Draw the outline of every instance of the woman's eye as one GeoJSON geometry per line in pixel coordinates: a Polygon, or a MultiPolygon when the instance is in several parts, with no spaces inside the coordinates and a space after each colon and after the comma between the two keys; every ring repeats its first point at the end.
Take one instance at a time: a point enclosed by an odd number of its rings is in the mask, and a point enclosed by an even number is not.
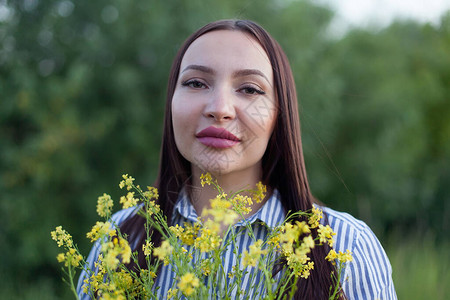
{"type": "Polygon", "coordinates": [[[207,86],[201,82],[197,80],[189,80],[182,83],[182,86],[187,86],[192,88],[197,89],[205,88],[207,86]]]}
{"type": "Polygon", "coordinates": [[[248,86],[249,87],[245,87],[241,88],[241,91],[246,94],[254,95],[256,94],[263,95],[266,93],[262,90],[254,87],[248,86]]]}

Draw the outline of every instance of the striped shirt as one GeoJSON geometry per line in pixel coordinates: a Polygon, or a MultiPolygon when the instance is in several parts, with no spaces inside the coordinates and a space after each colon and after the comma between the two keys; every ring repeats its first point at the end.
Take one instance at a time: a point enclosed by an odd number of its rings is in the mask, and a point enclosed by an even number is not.
{"type": "MultiPolygon", "coordinates": [[[[326,216],[329,224],[335,233],[334,240],[334,250],[345,252],[348,248],[352,253],[353,261],[348,263],[344,269],[341,278],[342,287],[348,299],[397,299],[391,275],[392,269],[386,254],[377,238],[366,224],[346,213],[338,212],[326,207],[320,207],[326,216]]],[[[245,220],[239,222],[234,226],[234,230],[241,230],[235,240],[235,244],[230,244],[222,256],[224,274],[228,274],[236,263],[238,254],[233,251],[237,245],[240,252],[247,250],[254,240],[250,238],[246,227],[247,223],[251,225],[256,240],[260,239],[265,240],[269,232],[269,228],[273,228],[283,223],[285,216],[284,210],[276,190],[263,206],[254,214],[245,220]]],[[[260,274],[250,271],[243,276],[240,290],[241,294],[236,297],[237,288],[226,292],[233,298],[246,298],[253,299],[260,298],[264,291],[263,287],[258,285],[260,274]]],[[[185,192],[181,194],[174,208],[172,220],[172,225],[177,224],[181,226],[186,222],[196,223],[198,216],[185,192]]],[[[159,287],[158,292],[158,299],[166,299],[168,290],[176,287],[175,273],[171,264],[162,267],[155,281],[155,286],[159,287]]],[[[129,217],[136,213],[137,208],[129,208],[118,212],[112,216],[112,222],[118,226],[129,217]]],[[[96,242],[87,259],[87,269],[95,270],[94,264],[97,260],[100,253],[100,243],[96,242]]],[[[88,295],[83,293],[84,279],[89,276],[84,270],[80,276],[77,289],[80,300],[90,299],[88,295]]],[[[224,276],[227,282],[223,282],[218,285],[225,289],[230,284],[228,276],[224,276]]],[[[192,261],[200,261],[195,256],[192,261]]],[[[228,234],[224,239],[228,239],[228,234]]]]}

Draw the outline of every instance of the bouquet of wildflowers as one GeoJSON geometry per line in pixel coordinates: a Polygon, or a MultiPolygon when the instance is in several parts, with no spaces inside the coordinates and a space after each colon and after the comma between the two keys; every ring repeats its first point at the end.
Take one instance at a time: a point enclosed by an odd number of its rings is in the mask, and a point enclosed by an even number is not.
{"type": "MultiPolygon", "coordinates": [[[[248,249],[234,249],[238,255],[231,272],[225,274],[223,266],[222,255],[227,248],[233,246],[237,248],[235,241],[240,232],[233,229],[233,224],[251,212],[252,201],[261,202],[265,197],[266,187],[259,182],[255,189],[241,190],[228,196],[209,173],[201,175],[201,185],[213,185],[217,191],[217,196],[211,200],[210,208],[205,209],[196,223],[186,223],[182,226],[170,226],[155,200],[159,199],[157,188],[149,187],[145,191],[135,184],[132,176],[124,175],[119,187],[128,191],[119,199],[124,209],[139,205],[138,213],[146,219],[145,228],[148,237],[141,248],[147,260],[148,269],[141,269],[137,263],[137,251],[133,252],[126,238],[115,225],[110,222],[113,201],[108,194],[98,197],[97,212],[105,221],[98,221],[86,235],[92,242],[99,241],[101,252],[95,265],[95,270],[90,270],[72,239],[71,235],[59,226],[50,235],[64,251],[57,256],[57,260],[64,265],[67,281],[76,298],[78,298],[74,282],[77,269],[84,269],[89,276],[84,283],[84,292],[100,299],[158,299],[158,288],[154,286],[158,271],[162,265],[173,265],[174,284],[168,291],[167,299],[208,299],[212,298],[229,299],[240,298],[280,299],[288,295],[291,299],[296,290],[298,280],[306,279],[314,269],[314,264],[308,256],[312,248],[326,244],[332,247],[334,233],[330,227],[319,222],[322,217],[322,211],[314,207],[310,212],[298,212],[288,215],[284,223],[270,230],[265,240],[256,240],[250,223],[245,225],[253,242],[248,249]],[[162,236],[162,241],[158,248],[154,246],[151,239],[151,230],[158,230],[162,236]],[[282,259],[288,266],[274,276],[273,269],[282,259]],[[244,290],[240,289],[244,279],[251,284],[252,288],[244,290]],[[126,266],[133,260],[139,268],[130,270],[126,266]],[[307,221],[291,221],[298,216],[304,216],[307,221]],[[310,229],[317,229],[318,236],[314,239],[310,229]],[[243,192],[250,196],[243,196],[243,192]]],[[[335,299],[339,293],[341,272],[345,263],[352,259],[350,251],[337,253],[332,249],[325,259],[334,263],[338,262],[337,274],[330,274],[336,283],[334,288],[330,290],[330,299],[335,299]]]]}

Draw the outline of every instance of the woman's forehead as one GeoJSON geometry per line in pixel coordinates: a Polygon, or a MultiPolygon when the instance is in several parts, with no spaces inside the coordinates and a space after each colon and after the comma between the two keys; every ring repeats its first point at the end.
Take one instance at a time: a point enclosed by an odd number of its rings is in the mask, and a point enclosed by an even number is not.
{"type": "Polygon", "coordinates": [[[205,34],[194,40],[187,50],[181,62],[181,71],[190,65],[198,65],[221,69],[226,68],[258,69],[264,73],[272,80],[272,67],[269,59],[266,53],[260,44],[250,35],[240,31],[234,30],[217,30],[205,34]]]}

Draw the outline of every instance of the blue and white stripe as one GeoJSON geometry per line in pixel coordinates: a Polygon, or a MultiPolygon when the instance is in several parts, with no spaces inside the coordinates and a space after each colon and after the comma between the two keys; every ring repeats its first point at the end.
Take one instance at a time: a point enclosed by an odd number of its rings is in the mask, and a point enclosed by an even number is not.
{"type": "MultiPolygon", "coordinates": [[[[345,251],[349,249],[353,255],[353,261],[347,264],[342,274],[342,283],[343,289],[348,299],[397,299],[392,279],[392,269],[386,254],[377,238],[366,224],[346,213],[338,212],[326,207],[320,207],[326,216],[329,224],[336,234],[334,238],[335,242],[334,247],[336,251],[345,251]]],[[[235,242],[241,252],[247,250],[254,241],[246,232],[245,222],[251,223],[256,240],[260,239],[264,240],[268,234],[268,228],[273,228],[279,225],[284,221],[285,215],[282,204],[279,198],[279,194],[277,190],[257,212],[247,219],[237,223],[234,228],[238,230],[242,229],[242,234],[238,235],[235,242]]],[[[196,222],[198,215],[185,193],[180,193],[179,200],[175,206],[171,225],[177,224],[181,226],[186,222],[196,222]]],[[[171,265],[162,267],[156,279],[155,285],[159,286],[158,299],[166,299],[168,289],[176,287],[175,273],[171,265]]],[[[230,244],[222,256],[225,275],[232,271],[232,267],[236,262],[239,253],[233,253],[234,246],[230,244]]],[[[254,287],[258,282],[258,275],[251,280],[251,269],[242,280],[241,288],[243,292],[254,291],[254,287]]],[[[113,215],[112,221],[118,226],[130,216],[136,213],[137,208],[122,210],[113,215]]],[[[98,241],[92,249],[87,259],[88,268],[95,270],[94,264],[101,252],[98,241]]],[[[83,281],[89,275],[83,271],[79,279],[77,291],[81,300],[91,299],[82,290],[83,281]]],[[[250,299],[257,298],[264,291],[260,288],[259,295],[247,294],[250,299]]],[[[232,299],[236,292],[235,288],[230,295],[232,299]]]]}
{"type": "Polygon", "coordinates": [[[344,291],[348,299],[397,299],[395,290],[392,279],[392,269],[388,258],[382,246],[370,228],[363,222],[354,218],[350,214],[335,211],[329,208],[323,207],[324,214],[328,215],[328,222],[336,234],[334,247],[336,251],[344,251],[348,249],[353,253],[353,261],[347,264],[342,276],[342,283],[344,291]]]}
{"type": "MultiPolygon", "coordinates": [[[[234,241],[240,251],[248,250],[249,246],[256,240],[266,238],[269,232],[268,227],[273,228],[283,223],[284,219],[284,215],[281,204],[279,200],[278,192],[275,192],[257,212],[247,219],[239,222],[234,226],[234,230],[239,233],[234,241]],[[251,224],[255,239],[251,239],[245,224],[251,224]],[[266,226],[260,224],[263,222],[266,226]]],[[[197,223],[198,216],[193,206],[192,206],[186,193],[181,193],[180,199],[175,206],[172,220],[172,224],[177,224],[181,226],[186,222],[197,223]]],[[[165,299],[167,291],[171,288],[176,288],[176,283],[172,266],[163,266],[156,280],[155,284],[161,288],[158,291],[158,298],[165,299]]],[[[222,255],[224,278],[226,278],[226,282],[221,282],[221,287],[230,286],[230,280],[227,276],[228,273],[232,272],[232,268],[236,263],[239,253],[234,253],[235,246],[230,242],[226,250],[222,255]]],[[[243,276],[241,287],[255,286],[259,282],[260,272],[256,272],[251,268],[247,268],[247,273],[243,276]]],[[[255,295],[251,294],[256,291],[262,294],[262,286],[261,289],[255,289],[241,288],[242,293],[248,293],[245,297],[249,299],[255,299],[255,295]]],[[[229,297],[234,300],[237,290],[229,291],[229,297]]],[[[193,262],[207,258],[203,254],[198,260],[194,256],[193,262]]],[[[225,241],[230,235],[224,237],[225,241]]],[[[190,247],[186,247],[189,251],[190,247]]]]}

